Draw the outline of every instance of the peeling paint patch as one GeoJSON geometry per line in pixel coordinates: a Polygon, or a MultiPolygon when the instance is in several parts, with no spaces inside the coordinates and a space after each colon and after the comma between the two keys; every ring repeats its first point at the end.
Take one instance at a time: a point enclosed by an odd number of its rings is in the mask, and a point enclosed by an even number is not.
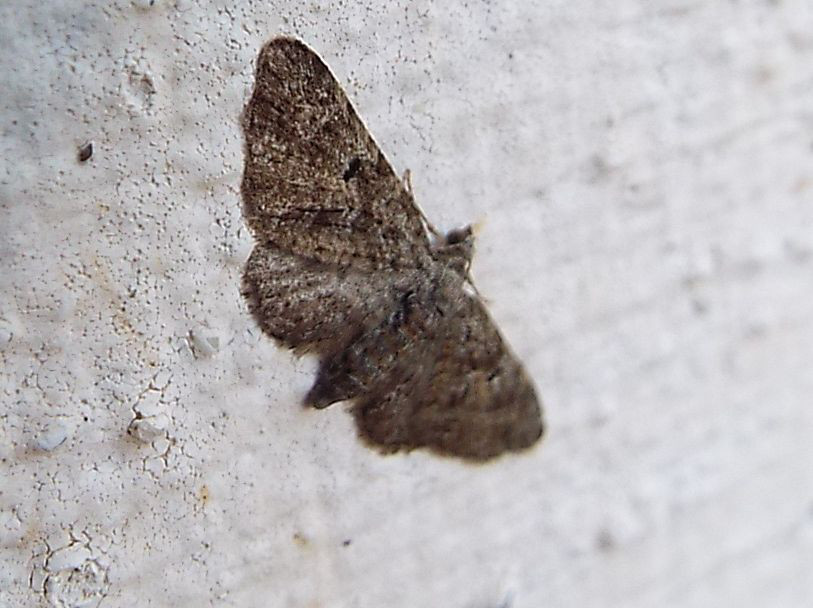
{"type": "Polygon", "coordinates": [[[150,69],[144,65],[144,60],[130,60],[124,66],[121,92],[127,103],[135,110],[141,113],[150,114],[154,111],[157,90],[150,69]]]}
{"type": "Polygon", "coordinates": [[[138,417],[131,422],[128,428],[128,433],[140,441],[148,444],[152,442],[157,438],[164,435],[169,425],[169,417],[165,414],[161,413],[152,416],[138,417]]]}
{"type": "Polygon", "coordinates": [[[64,443],[68,436],[68,430],[62,423],[53,423],[35,438],[35,446],[42,451],[52,451],[64,443]]]}
{"type": "Polygon", "coordinates": [[[98,606],[106,594],[109,586],[108,574],[106,569],[96,559],[85,559],[76,565],[57,570],[45,577],[44,584],[44,594],[50,605],[60,608],[82,608],[94,606],[98,606]]]}
{"type": "Polygon", "coordinates": [[[188,340],[191,348],[194,354],[197,358],[212,358],[220,349],[220,338],[216,336],[205,336],[196,331],[191,330],[188,335],[188,340]]]}

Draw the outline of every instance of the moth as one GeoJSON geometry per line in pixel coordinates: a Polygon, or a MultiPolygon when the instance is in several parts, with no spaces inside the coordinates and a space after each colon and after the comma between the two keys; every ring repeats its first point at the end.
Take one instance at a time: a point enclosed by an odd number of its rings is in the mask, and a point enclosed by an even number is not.
{"type": "Polygon", "coordinates": [[[470,226],[441,235],[426,220],[404,182],[395,173],[325,63],[303,42],[282,36],[267,43],[258,55],[254,88],[241,120],[245,143],[241,192],[245,219],[256,241],[244,269],[242,290],[250,311],[265,334],[299,354],[314,353],[319,359],[318,375],[304,402],[318,409],[349,399],[361,438],[386,453],[425,447],[437,453],[478,461],[531,447],[544,433],[540,406],[531,382],[490,318],[469,277],[474,238],[470,226]]]}

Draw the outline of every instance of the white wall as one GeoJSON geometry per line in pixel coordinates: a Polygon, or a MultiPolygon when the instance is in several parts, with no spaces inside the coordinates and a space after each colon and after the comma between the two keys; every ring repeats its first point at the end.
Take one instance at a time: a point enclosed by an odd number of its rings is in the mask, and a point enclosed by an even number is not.
{"type": "Polygon", "coordinates": [[[1,162],[0,174],[0,606],[203,606],[531,608],[542,607],[807,606],[813,593],[813,373],[810,366],[813,335],[813,7],[808,0],[709,2],[413,2],[388,0],[345,2],[40,2],[17,0],[0,5],[1,162]],[[474,270],[479,289],[544,396],[550,435],[537,450],[478,468],[420,453],[382,457],[359,444],[347,409],[305,412],[298,404],[313,378],[313,362],[296,360],[259,333],[239,296],[239,275],[252,242],[242,222],[238,190],[242,161],[238,116],[252,83],[254,58],[262,42],[280,33],[296,34],[324,55],[397,170],[411,169],[415,194],[431,219],[444,229],[480,220],[482,227],[474,270]],[[76,148],[91,139],[93,158],[78,164],[76,148]],[[137,433],[127,432],[136,414],[143,418],[137,433]]]}

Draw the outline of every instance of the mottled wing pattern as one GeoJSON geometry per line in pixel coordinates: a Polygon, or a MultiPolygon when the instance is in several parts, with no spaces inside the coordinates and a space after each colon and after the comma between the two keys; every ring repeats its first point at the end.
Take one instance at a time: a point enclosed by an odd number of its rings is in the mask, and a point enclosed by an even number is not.
{"type": "Polygon", "coordinates": [[[300,353],[315,352],[325,355],[337,349],[343,349],[354,335],[378,324],[384,313],[381,306],[376,304],[381,298],[380,286],[351,267],[340,269],[331,264],[291,254],[272,246],[257,245],[246,263],[243,279],[243,292],[252,313],[264,332],[300,353]]]}
{"type": "Polygon", "coordinates": [[[361,305],[368,312],[367,322],[339,347],[322,352],[317,379],[306,400],[310,405],[321,408],[339,400],[380,396],[389,391],[390,385],[404,382],[404,374],[416,373],[428,360],[438,315],[436,308],[423,306],[426,284],[421,285],[417,276],[402,282],[378,283],[378,297],[361,305]]]}
{"type": "Polygon", "coordinates": [[[362,436],[388,451],[426,447],[438,452],[475,460],[485,460],[504,452],[524,449],[534,444],[544,432],[541,413],[535,392],[522,367],[508,348],[479,300],[464,295],[456,314],[438,325],[430,339],[422,341],[424,348],[417,349],[403,360],[380,389],[362,396],[355,405],[355,415],[362,436]]]}
{"type": "Polygon", "coordinates": [[[438,452],[480,461],[534,444],[543,432],[541,412],[531,383],[499,334],[479,299],[463,290],[471,254],[471,230],[455,231],[431,245],[419,210],[357,116],[332,74],[318,56],[301,42],[280,37],[264,46],[258,59],[255,88],[242,118],[246,147],[242,193],[246,219],[258,241],[243,271],[243,291],[251,310],[264,332],[300,353],[315,352],[320,362],[317,378],[305,401],[319,408],[341,400],[352,400],[360,436],[385,451],[426,447],[438,452]]]}
{"type": "Polygon", "coordinates": [[[369,268],[418,267],[427,259],[429,243],[420,214],[411,196],[363,125],[335,78],[319,57],[300,41],[288,38],[276,38],[264,46],[257,58],[255,89],[241,119],[246,141],[245,169],[241,188],[247,221],[259,241],[269,241],[281,249],[323,262],[369,268]]]}

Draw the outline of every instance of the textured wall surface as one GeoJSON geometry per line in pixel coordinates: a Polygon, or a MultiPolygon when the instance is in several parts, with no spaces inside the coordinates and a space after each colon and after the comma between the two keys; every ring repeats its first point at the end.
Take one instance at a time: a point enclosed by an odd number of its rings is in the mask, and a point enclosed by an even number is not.
{"type": "Polygon", "coordinates": [[[468,2],[218,2],[202,1],[41,2],[14,0],[0,5],[0,126],[0,606],[446,607],[451,608],[808,606],[813,593],[813,347],[813,7],[809,0],[468,2]],[[359,444],[345,406],[309,412],[298,405],[313,377],[313,361],[296,359],[260,334],[238,293],[241,267],[251,247],[238,196],[242,156],[238,117],[251,85],[259,45],[281,32],[299,36],[325,57],[398,172],[410,169],[417,200],[443,230],[476,220],[482,225],[473,269],[480,291],[544,397],[550,434],[536,450],[477,467],[419,452],[383,457],[359,444]],[[90,140],[94,154],[81,164],[76,150],[90,140]]]}

